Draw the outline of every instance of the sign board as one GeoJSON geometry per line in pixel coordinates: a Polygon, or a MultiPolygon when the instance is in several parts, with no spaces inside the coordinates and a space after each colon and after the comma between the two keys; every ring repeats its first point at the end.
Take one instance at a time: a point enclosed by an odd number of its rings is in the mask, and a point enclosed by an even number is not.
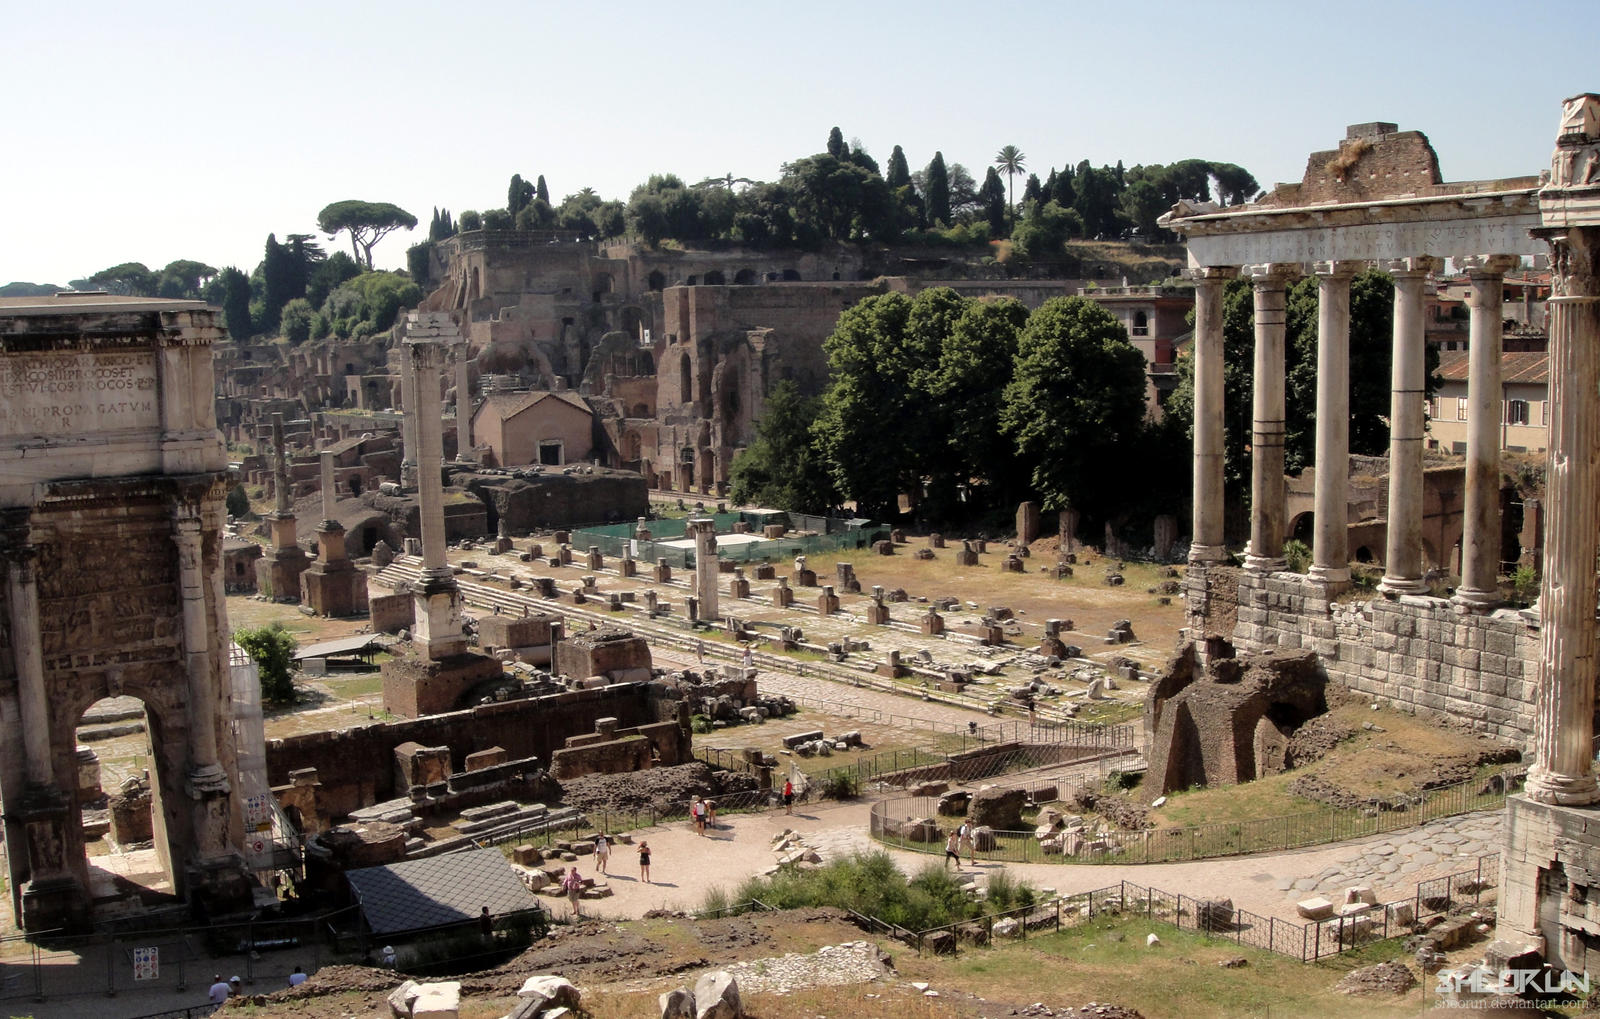
{"type": "Polygon", "coordinates": [[[153,981],[159,978],[159,947],[140,947],[133,949],[133,972],[135,981],[153,981]]]}

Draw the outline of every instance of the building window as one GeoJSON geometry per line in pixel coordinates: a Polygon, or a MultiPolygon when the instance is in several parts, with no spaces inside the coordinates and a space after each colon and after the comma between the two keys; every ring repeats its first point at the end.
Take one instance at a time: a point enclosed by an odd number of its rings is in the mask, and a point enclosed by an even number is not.
{"type": "Polygon", "coordinates": [[[1507,425],[1529,425],[1529,405],[1527,401],[1521,400],[1506,400],[1504,406],[1504,420],[1507,425]]]}
{"type": "Polygon", "coordinates": [[[1464,397],[1457,400],[1457,421],[1468,421],[1468,399],[1464,397]]]}
{"type": "Polygon", "coordinates": [[[1148,319],[1147,314],[1143,311],[1139,311],[1134,314],[1131,335],[1137,337],[1144,337],[1149,335],[1148,319]]]}

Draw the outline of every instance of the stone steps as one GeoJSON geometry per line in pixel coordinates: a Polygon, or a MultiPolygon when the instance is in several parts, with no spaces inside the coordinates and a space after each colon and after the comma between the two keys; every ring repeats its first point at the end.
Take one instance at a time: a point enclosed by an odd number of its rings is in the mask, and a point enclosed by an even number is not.
{"type": "MultiPolygon", "coordinates": [[[[454,828],[463,835],[476,836],[486,832],[503,828],[514,827],[522,822],[536,820],[546,817],[550,812],[544,804],[537,804],[519,808],[513,804],[511,810],[499,812],[489,817],[457,823],[454,828]]],[[[577,817],[578,811],[568,808],[568,813],[573,817],[577,817]]]]}

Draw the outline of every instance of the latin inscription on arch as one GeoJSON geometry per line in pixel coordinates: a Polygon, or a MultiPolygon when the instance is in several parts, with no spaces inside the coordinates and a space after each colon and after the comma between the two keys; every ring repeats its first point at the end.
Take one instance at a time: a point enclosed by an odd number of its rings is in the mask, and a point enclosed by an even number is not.
{"type": "Polygon", "coordinates": [[[155,351],[50,352],[0,359],[0,437],[67,437],[103,432],[158,428],[160,421],[155,351]]]}

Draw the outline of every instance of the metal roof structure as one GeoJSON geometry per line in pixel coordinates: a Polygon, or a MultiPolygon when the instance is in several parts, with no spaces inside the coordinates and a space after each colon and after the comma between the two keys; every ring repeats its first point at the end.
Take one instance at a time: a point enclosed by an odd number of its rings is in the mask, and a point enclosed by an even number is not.
{"type": "Polygon", "coordinates": [[[498,848],[485,848],[472,851],[349,871],[345,874],[373,934],[391,934],[422,929],[475,919],[485,905],[493,916],[528,909],[539,903],[524,886],[498,848]]]}
{"type": "Polygon", "coordinates": [[[323,658],[335,655],[359,653],[366,650],[378,642],[379,634],[359,634],[310,645],[296,651],[295,659],[323,658]]]}

